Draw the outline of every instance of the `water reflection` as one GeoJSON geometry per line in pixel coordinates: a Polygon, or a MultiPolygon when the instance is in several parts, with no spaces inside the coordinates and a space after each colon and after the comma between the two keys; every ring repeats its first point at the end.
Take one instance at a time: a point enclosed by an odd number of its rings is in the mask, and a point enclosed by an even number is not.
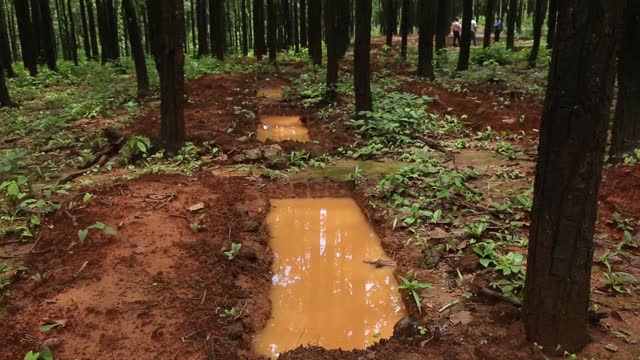
{"type": "Polygon", "coordinates": [[[308,129],[303,124],[299,116],[269,116],[267,117],[263,117],[256,131],[256,136],[259,141],[264,142],[267,140],[277,141],[292,140],[302,142],[306,142],[310,141],[308,129]]]}
{"type": "Polygon", "coordinates": [[[358,206],[352,199],[327,198],[323,199],[293,199],[272,201],[273,208],[267,219],[272,237],[270,245],[275,255],[273,266],[272,316],[263,332],[256,338],[255,351],[263,356],[273,356],[301,345],[317,345],[327,348],[341,348],[347,350],[363,348],[380,339],[391,336],[394,324],[403,317],[405,312],[391,268],[377,268],[363,261],[367,260],[388,259],[384,254],[379,240],[358,206]]]}

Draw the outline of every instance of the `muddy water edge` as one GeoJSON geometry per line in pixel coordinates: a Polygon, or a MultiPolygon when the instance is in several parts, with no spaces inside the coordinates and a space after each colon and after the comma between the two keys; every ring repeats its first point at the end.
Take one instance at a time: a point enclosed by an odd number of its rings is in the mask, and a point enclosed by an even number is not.
{"type": "Polygon", "coordinates": [[[258,335],[254,349],[259,354],[274,358],[280,353],[305,345],[315,345],[330,349],[341,348],[347,350],[366,348],[382,338],[389,338],[393,333],[393,327],[406,313],[393,276],[395,265],[385,254],[378,237],[357,203],[352,198],[307,198],[273,200],[267,220],[271,234],[270,247],[274,253],[273,273],[271,294],[272,304],[271,318],[263,332],[258,335]]]}

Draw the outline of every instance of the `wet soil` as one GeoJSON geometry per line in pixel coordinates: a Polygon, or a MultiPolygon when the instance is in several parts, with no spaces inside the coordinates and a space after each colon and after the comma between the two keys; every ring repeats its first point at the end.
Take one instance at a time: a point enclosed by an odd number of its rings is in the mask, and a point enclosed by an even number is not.
{"type": "MultiPolygon", "coordinates": [[[[395,276],[411,272],[420,280],[435,285],[422,293],[424,316],[419,313],[413,299],[403,292],[403,300],[409,315],[422,320],[430,332],[424,336],[405,326],[394,337],[365,349],[351,352],[308,347],[283,354],[282,359],[543,359],[526,340],[517,308],[510,304],[474,296],[442,311],[443,306],[462,299],[462,294],[486,285],[491,279],[475,273],[478,258],[470,252],[460,257],[444,257],[435,268],[425,269],[422,247],[407,246],[407,234],[393,229],[393,215],[384,209],[373,208],[363,190],[354,189],[351,182],[337,183],[317,178],[345,181],[355,164],[348,163],[333,178],[323,173],[272,181],[231,173],[213,176],[210,168],[190,176],[162,174],[82,189],[96,196],[87,204],[66,212],[60,210],[48,218],[35,251],[24,260],[29,270],[14,275],[11,297],[0,298],[0,359],[22,359],[27,351],[36,349],[48,339],[59,359],[205,359],[212,352],[217,359],[255,359],[252,349],[254,336],[263,329],[271,314],[270,300],[272,256],[266,219],[271,199],[320,197],[354,197],[379,235],[384,250],[396,264],[395,276]],[[99,221],[119,230],[113,237],[93,229],[82,244],[76,232],[99,221]],[[235,242],[243,245],[237,257],[230,261],[225,254],[235,242]],[[55,322],[63,324],[43,334],[38,327],[55,322]],[[465,270],[462,283],[451,269],[465,270]],[[205,208],[191,212],[188,208],[201,202],[205,208]]],[[[260,115],[300,115],[315,143],[280,142],[284,151],[305,150],[318,155],[352,143],[354,136],[338,116],[325,122],[316,117],[317,108],[302,109],[283,100],[256,97],[259,88],[272,85],[284,86],[297,72],[263,75],[232,74],[205,76],[186,85],[189,101],[185,113],[189,141],[199,143],[213,141],[229,154],[263,145],[248,135],[256,129],[260,115]]],[[[495,83],[460,94],[440,86],[407,80],[402,89],[437,99],[431,107],[440,114],[466,115],[468,124],[473,130],[492,129],[536,136],[542,108],[541,101],[513,95],[508,105],[496,98],[509,95],[509,90],[495,83]]],[[[594,273],[592,300],[611,315],[590,330],[593,341],[581,355],[601,359],[635,359],[640,353],[639,344],[629,344],[612,331],[628,331],[632,340],[640,336],[640,302],[637,296],[611,295],[602,290],[597,264],[594,273]],[[616,345],[619,352],[604,350],[606,344],[616,345]]],[[[596,256],[610,250],[623,234],[605,221],[615,212],[640,219],[640,167],[619,166],[605,170],[601,191],[596,256]]],[[[152,110],[127,131],[153,137],[158,126],[158,111],[152,110]]],[[[640,275],[640,254],[631,248],[628,255],[615,260],[616,270],[640,275]]],[[[385,172],[376,165],[359,189],[375,186],[375,177],[385,172]]],[[[509,165],[522,169],[528,183],[533,177],[532,165],[511,161],[509,165]]],[[[517,145],[532,149],[536,142],[523,139],[517,145]]],[[[446,241],[434,235],[433,243],[446,241]]],[[[289,68],[303,67],[297,63],[290,63],[289,68]]],[[[398,71],[411,71],[405,64],[398,71]]]]}

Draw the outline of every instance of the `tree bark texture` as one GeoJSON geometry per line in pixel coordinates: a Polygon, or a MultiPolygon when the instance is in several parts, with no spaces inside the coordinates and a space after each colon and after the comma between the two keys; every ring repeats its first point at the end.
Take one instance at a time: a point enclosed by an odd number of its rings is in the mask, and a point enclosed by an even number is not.
{"type": "Polygon", "coordinates": [[[552,59],[541,126],[530,234],[523,314],[528,340],[539,344],[548,352],[577,352],[588,342],[588,314],[593,247],[593,237],[597,213],[597,197],[602,171],[614,77],[617,24],[622,2],[606,0],[565,0],[560,7],[557,40],[552,59]]]}
{"type": "Polygon", "coordinates": [[[354,45],[354,79],[355,97],[356,115],[363,111],[373,111],[370,83],[370,49],[371,27],[372,4],[370,0],[356,0],[356,35],[354,45]]]}

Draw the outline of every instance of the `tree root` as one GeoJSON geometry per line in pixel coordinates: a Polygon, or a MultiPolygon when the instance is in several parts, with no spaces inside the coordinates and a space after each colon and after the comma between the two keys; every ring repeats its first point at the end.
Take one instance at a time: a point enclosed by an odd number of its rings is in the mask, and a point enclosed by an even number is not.
{"type": "Polygon", "coordinates": [[[108,139],[109,143],[106,145],[95,154],[94,159],[87,162],[79,169],[63,175],[56,183],[56,185],[60,185],[86,173],[95,167],[104,165],[112,156],[117,155],[124,144],[126,143],[127,137],[119,131],[109,127],[103,130],[104,135],[108,139]]]}

